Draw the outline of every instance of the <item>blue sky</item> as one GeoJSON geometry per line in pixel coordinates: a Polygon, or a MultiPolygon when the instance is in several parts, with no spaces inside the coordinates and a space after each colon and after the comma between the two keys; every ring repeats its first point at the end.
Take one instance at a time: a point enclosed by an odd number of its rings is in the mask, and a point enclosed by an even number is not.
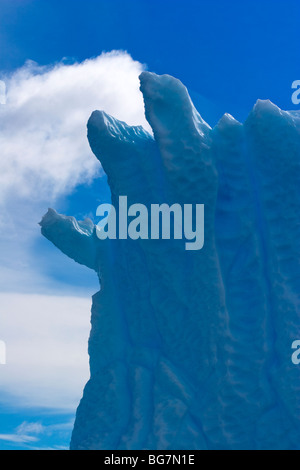
{"type": "Polygon", "coordinates": [[[98,290],[97,279],[87,268],[75,265],[39,235],[38,222],[49,206],[54,206],[58,211],[81,218],[87,215],[93,218],[98,204],[110,198],[105,176],[85,142],[85,125],[91,111],[98,107],[132,124],[146,124],[143,115],[142,99],[139,94],[137,76],[145,68],[158,74],[167,73],[179,78],[188,88],[195,104],[203,118],[213,127],[226,111],[243,122],[257,99],[269,99],[284,109],[298,109],[291,101],[291,83],[300,78],[299,61],[299,27],[300,5],[298,0],[228,0],[72,0],[0,0],[0,76],[8,85],[8,103],[0,108],[1,173],[7,175],[2,181],[0,231],[0,340],[7,341],[7,364],[0,367],[0,449],[63,448],[68,446],[75,410],[88,374],[86,346],[89,329],[90,296],[98,290]],[[46,345],[39,362],[33,362],[42,343],[46,345]],[[101,55],[112,50],[125,52],[101,55]],[[75,66],[87,59],[92,59],[80,67],[75,66]],[[60,317],[55,312],[64,309],[60,317]]]}
{"type": "Polygon", "coordinates": [[[189,89],[206,97],[219,105],[221,111],[231,112],[239,119],[244,119],[257,98],[269,98],[282,108],[290,107],[290,87],[298,72],[299,66],[298,34],[300,6],[298,0],[264,0],[260,1],[240,0],[162,0],[99,0],[73,0],[71,7],[68,0],[1,0],[1,46],[0,59],[1,67],[10,70],[20,66],[29,58],[41,64],[52,63],[64,57],[74,58],[80,61],[88,57],[99,55],[99,51],[127,50],[134,59],[147,64],[149,69],[158,73],[169,73],[181,79],[189,89]]]}

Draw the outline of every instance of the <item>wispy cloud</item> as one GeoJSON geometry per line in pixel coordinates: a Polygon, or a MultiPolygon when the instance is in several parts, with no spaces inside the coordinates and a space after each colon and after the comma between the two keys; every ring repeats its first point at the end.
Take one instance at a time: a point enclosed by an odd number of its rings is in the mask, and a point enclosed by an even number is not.
{"type": "Polygon", "coordinates": [[[50,66],[40,66],[30,61],[10,76],[5,78],[7,90],[6,105],[0,106],[0,194],[1,198],[15,190],[21,196],[29,196],[35,199],[48,198],[69,191],[79,183],[87,181],[94,176],[99,166],[89,148],[86,136],[86,123],[92,111],[96,109],[102,109],[131,124],[146,124],[139,88],[138,76],[144,66],[133,60],[127,53],[115,51],[110,53],[103,53],[98,57],[69,65],[63,62],[50,66]]]}
{"type": "Polygon", "coordinates": [[[65,450],[69,447],[56,445],[52,446],[44,446],[43,441],[44,437],[48,438],[59,433],[61,435],[69,436],[73,427],[73,420],[61,423],[60,422],[50,425],[44,425],[40,422],[30,422],[24,421],[15,429],[13,433],[7,434],[0,434],[0,441],[4,441],[8,445],[12,445],[16,444],[27,449],[38,450],[65,450]]]}
{"type": "MultiPolygon", "coordinates": [[[[89,377],[87,346],[90,326],[90,317],[91,299],[78,297],[36,295],[15,293],[11,294],[0,293],[1,317],[1,338],[6,344],[6,365],[1,365],[1,402],[15,408],[28,407],[52,410],[60,412],[74,412],[80,400],[84,386],[89,377]]],[[[34,430],[42,431],[40,427],[34,430]]],[[[22,434],[27,434],[22,428],[22,434]]]]}
{"type": "MultiPolygon", "coordinates": [[[[7,92],[6,104],[0,106],[0,289],[8,293],[0,292],[0,340],[6,341],[7,365],[1,366],[1,403],[12,406],[15,410],[23,408],[45,409],[61,412],[74,413],[82,394],[83,388],[89,376],[87,346],[90,324],[91,299],[72,296],[59,288],[54,275],[51,279],[37,266],[47,262],[47,257],[37,243],[40,233],[37,223],[47,208],[55,203],[56,198],[66,196],[80,183],[88,182],[101,172],[100,165],[90,150],[86,136],[86,123],[93,109],[101,109],[132,125],[141,124],[147,126],[144,116],[143,101],[139,89],[138,76],[144,67],[124,52],[112,52],[78,63],[68,64],[63,61],[54,65],[43,67],[31,62],[26,63],[24,67],[5,77],[7,92]]],[[[23,424],[14,434],[4,433],[0,435],[0,440],[29,445],[45,432],[41,425],[23,424]]],[[[74,264],[70,268],[64,260],[66,269],[74,270],[74,264]]]]}
{"type": "Polygon", "coordinates": [[[24,421],[17,427],[16,431],[18,435],[19,435],[40,434],[44,432],[46,428],[40,423],[42,422],[30,422],[24,421]]]}
{"type": "Polygon", "coordinates": [[[0,440],[1,440],[13,443],[22,444],[30,443],[38,441],[38,439],[37,437],[20,434],[16,433],[18,434],[0,434],[0,440]]]}
{"type": "Polygon", "coordinates": [[[129,54],[121,51],[115,51],[78,63],[68,64],[63,61],[51,66],[42,66],[29,62],[9,76],[0,76],[6,81],[7,95],[7,103],[0,106],[0,283],[1,290],[14,291],[16,284],[21,291],[40,292],[48,281],[41,277],[41,272],[35,271],[32,247],[34,243],[41,235],[37,224],[48,207],[56,206],[56,199],[69,195],[79,183],[87,183],[97,175],[101,174],[101,166],[90,150],[87,139],[86,125],[91,112],[96,109],[102,109],[131,124],[146,124],[138,77],[143,68],[142,64],[132,59],[129,54]]]}

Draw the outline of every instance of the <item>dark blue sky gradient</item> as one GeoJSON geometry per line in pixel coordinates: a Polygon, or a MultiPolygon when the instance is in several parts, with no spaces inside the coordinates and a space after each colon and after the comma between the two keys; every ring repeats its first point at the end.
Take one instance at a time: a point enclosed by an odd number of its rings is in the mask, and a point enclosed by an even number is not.
{"type": "Polygon", "coordinates": [[[300,4],[298,0],[156,0],[0,0],[0,70],[11,70],[22,65],[26,59],[32,59],[43,65],[57,61],[64,57],[79,60],[98,55],[103,50],[121,49],[129,51],[133,58],[147,64],[149,70],[159,73],[168,73],[181,79],[191,91],[200,94],[220,108],[220,113],[229,112],[241,121],[245,119],[257,98],[268,98],[284,109],[296,109],[291,102],[291,82],[300,78],[299,43],[299,32],[300,4]]]}

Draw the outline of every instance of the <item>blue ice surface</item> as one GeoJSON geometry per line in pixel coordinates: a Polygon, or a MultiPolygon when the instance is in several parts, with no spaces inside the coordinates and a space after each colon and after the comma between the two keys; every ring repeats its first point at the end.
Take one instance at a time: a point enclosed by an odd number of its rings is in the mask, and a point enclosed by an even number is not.
{"type": "Polygon", "coordinates": [[[91,148],[107,174],[113,204],[117,207],[119,195],[126,195],[129,203],[205,204],[205,242],[202,250],[185,251],[184,240],[98,240],[94,225],[90,220],[80,222],[49,209],[42,221],[42,233],[70,258],[96,271],[102,288],[93,297],[89,350],[91,375],[78,408],[70,449],[157,449],[161,450],[200,449],[300,449],[300,369],[291,362],[291,343],[300,337],[299,299],[300,287],[300,191],[300,119],[297,113],[283,111],[269,101],[257,101],[244,124],[225,114],[213,129],[204,121],[194,107],[186,89],[180,81],[170,76],[144,72],[140,77],[146,117],[153,131],[152,136],[141,127],[131,127],[101,111],[94,111],[88,123],[88,137],[91,148]]]}

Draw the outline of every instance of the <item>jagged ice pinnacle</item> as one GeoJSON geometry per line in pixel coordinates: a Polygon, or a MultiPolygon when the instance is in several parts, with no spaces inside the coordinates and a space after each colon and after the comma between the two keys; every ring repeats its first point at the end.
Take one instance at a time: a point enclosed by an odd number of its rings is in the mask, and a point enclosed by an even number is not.
{"type": "Polygon", "coordinates": [[[126,195],[129,203],[205,204],[205,243],[200,251],[185,251],[183,240],[98,240],[93,222],[87,219],[81,222],[50,209],[41,221],[42,233],[70,258],[96,271],[102,288],[93,297],[89,350],[91,375],[78,408],[70,449],[300,449],[300,369],[290,361],[292,340],[300,338],[300,218],[300,120],[296,113],[282,111],[269,101],[258,101],[243,125],[226,114],[212,130],[203,120],[194,107],[186,89],[180,81],[170,76],[143,72],[140,77],[146,117],[153,131],[153,137],[140,126],[132,127],[100,111],[95,111],[88,121],[88,137],[91,148],[107,173],[113,204],[117,202],[120,195],[126,195]]]}

